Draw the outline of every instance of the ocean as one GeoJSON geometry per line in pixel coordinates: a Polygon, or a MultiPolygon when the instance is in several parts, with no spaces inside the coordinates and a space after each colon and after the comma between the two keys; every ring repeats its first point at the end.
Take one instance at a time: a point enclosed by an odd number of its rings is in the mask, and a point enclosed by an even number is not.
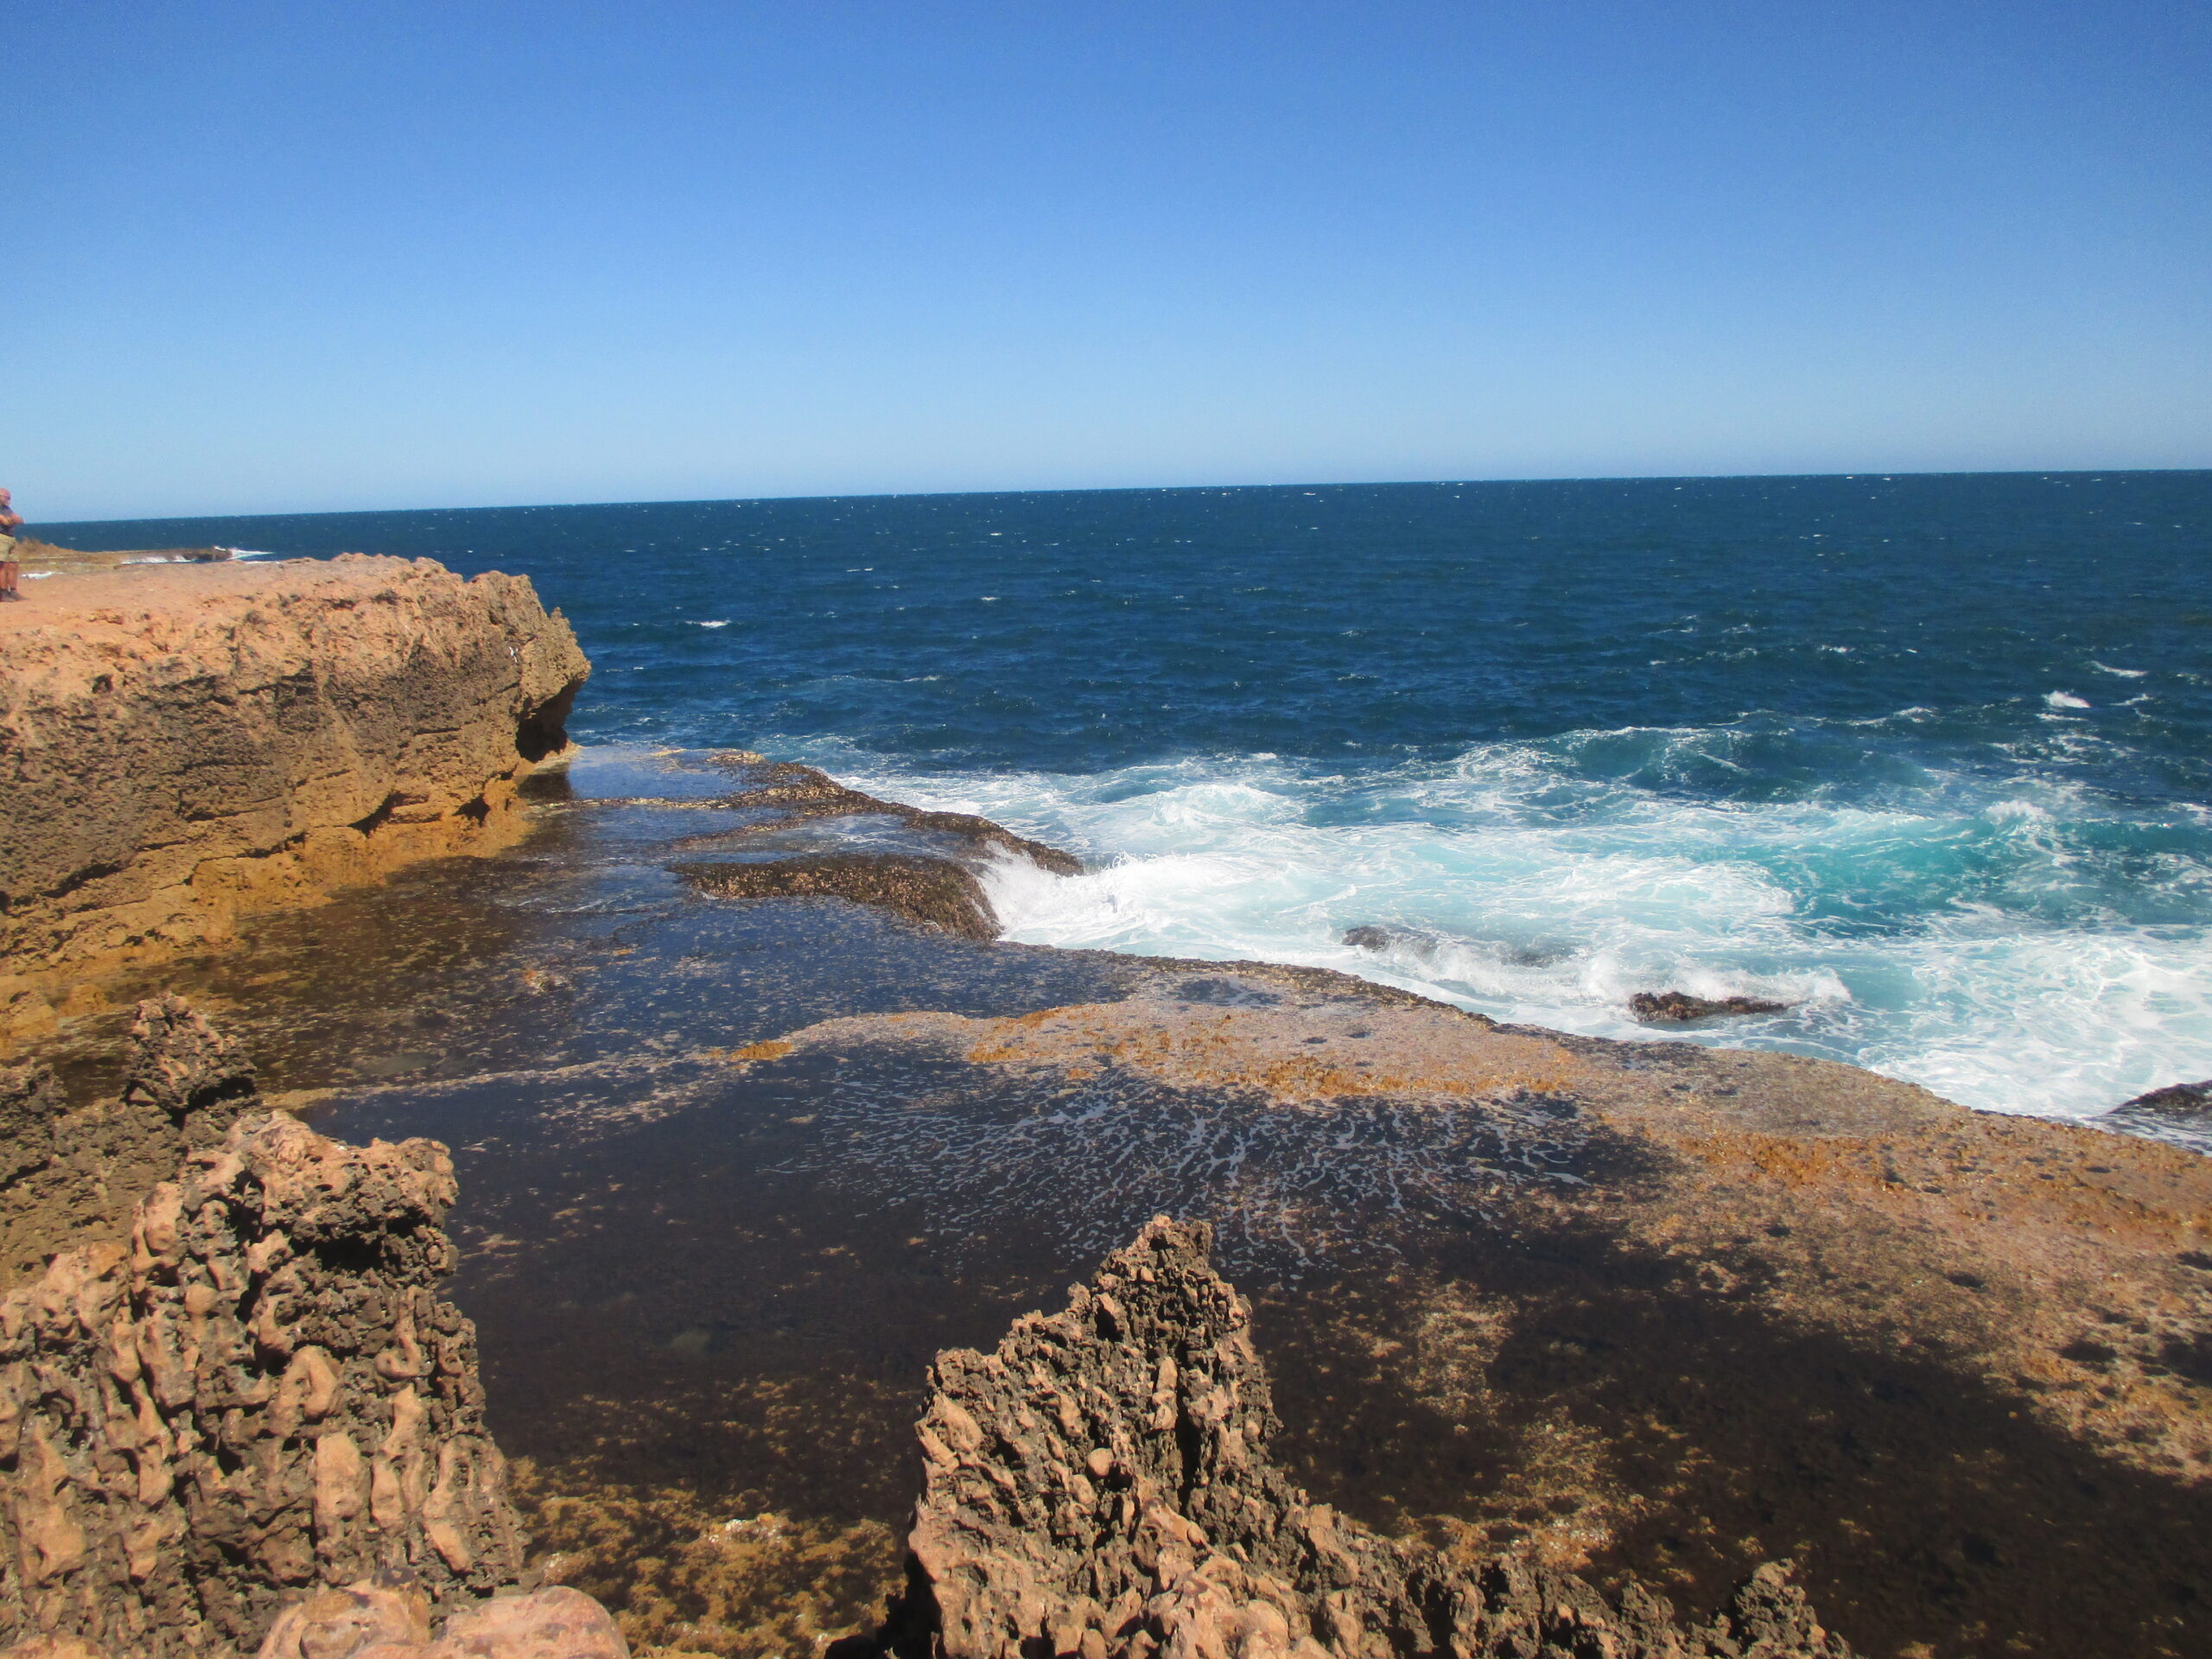
{"type": "Polygon", "coordinates": [[[225,543],[288,557],[366,550],[526,574],[569,616],[595,667],[570,729],[594,747],[755,749],[917,804],[976,811],[1083,855],[1090,873],[1064,880],[1008,862],[989,883],[1009,938],[1033,943],[1330,966],[1501,1018],[1605,1036],[1649,1036],[1625,1006],[1640,989],[1771,998],[1789,1009],[1667,1035],[1853,1061],[1981,1109],[2084,1117],[2155,1086],[2212,1077],[2212,472],[1825,477],[1175,489],[510,508],[36,525],[48,539],[87,548],[225,543]]]}

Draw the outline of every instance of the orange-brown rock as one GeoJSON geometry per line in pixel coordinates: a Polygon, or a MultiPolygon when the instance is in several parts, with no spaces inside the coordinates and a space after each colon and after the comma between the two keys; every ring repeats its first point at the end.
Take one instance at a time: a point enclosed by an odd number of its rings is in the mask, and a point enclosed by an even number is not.
{"type": "Polygon", "coordinates": [[[254,1068],[233,1042],[217,1033],[180,998],[170,996],[141,1001],[130,1033],[124,1083],[119,1097],[70,1109],[50,1067],[0,1068],[0,1290],[38,1276],[54,1253],[77,1244],[127,1240],[136,1205],[153,1185],[175,1175],[187,1152],[216,1146],[236,1117],[257,1104],[254,1068]]]}
{"type": "Polygon", "coordinates": [[[565,712],[589,669],[563,619],[545,613],[526,579],[489,574],[467,582],[431,562],[348,556],[330,562],[152,565],[40,582],[0,615],[0,1037],[44,1029],[71,987],[103,969],[226,938],[243,913],[307,900],[428,855],[495,851],[521,833],[514,791],[530,766],[563,746],[565,712]]]}
{"type": "Polygon", "coordinates": [[[341,1146],[284,1116],[254,1113],[142,1200],[127,1243],[99,1243],[60,1254],[37,1284],[0,1299],[0,1642],[68,1637],[147,1659],[251,1653],[285,1602],[384,1572],[447,1601],[513,1582],[523,1548],[499,1452],[485,1431],[472,1325],[434,1287],[454,1261],[442,1221],[456,1192],[449,1158],[432,1141],[341,1146]]]}
{"type": "Polygon", "coordinates": [[[365,1580],[344,1589],[325,1592],[285,1611],[260,1649],[257,1659],[628,1659],[628,1647],[613,1618],[592,1599],[573,1589],[556,1586],[522,1595],[503,1596],[448,1617],[435,1641],[429,1634],[429,1605],[418,1590],[365,1580]]]}
{"type": "Polygon", "coordinates": [[[1417,1654],[1465,1659],[1680,1659],[1758,1654],[1763,1659],[1847,1659],[1849,1646],[1821,1625],[1779,1566],[1762,1567],[1711,1625],[1678,1624],[1668,1602],[1632,1579],[1610,1600],[1574,1574],[1510,1554],[1471,1564],[1416,1543],[1382,1537],[1295,1488],[1272,1460],[1278,1423],[1244,1300],[1209,1265],[1211,1230],[1155,1218],[1055,1316],[1025,1315],[992,1355],[955,1350],[938,1357],[932,1398],[918,1428],[925,1473],[910,1541],[915,1589],[906,1613],[941,1659],[1379,1659],[1417,1654]]]}

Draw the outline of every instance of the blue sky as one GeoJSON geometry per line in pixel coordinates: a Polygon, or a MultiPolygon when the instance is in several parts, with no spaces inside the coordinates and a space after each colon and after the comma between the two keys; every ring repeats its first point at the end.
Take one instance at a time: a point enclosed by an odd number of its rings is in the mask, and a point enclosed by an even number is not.
{"type": "Polygon", "coordinates": [[[2198,3],[1667,4],[929,3],[155,3],[12,0],[0,175],[10,251],[0,264],[0,476],[34,521],[156,514],[1116,485],[1767,472],[2212,466],[2212,8],[2198,3]]]}

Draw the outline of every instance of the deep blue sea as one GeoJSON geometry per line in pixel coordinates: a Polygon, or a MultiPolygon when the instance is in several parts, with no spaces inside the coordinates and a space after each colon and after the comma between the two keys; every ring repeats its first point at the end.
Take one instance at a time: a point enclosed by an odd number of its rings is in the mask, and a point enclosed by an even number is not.
{"type": "Polygon", "coordinates": [[[52,540],[92,548],[220,543],[287,556],[371,550],[526,574],[569,617],[596,667],[571,728],[588,744],[753,747],[915,803],[977,810],[1085,855],[1094,872],[1065,881],[1010,866],[994,882],[1011,937],[1040,943],[1324,964],[1422,990],[1498,1017],[1606,1035],[1640,1035],[1624,1004],[1639,988],[1769,995],[1796,1007],[1697,1037],[1853,1060],[1980,1107],[2079,1116],[2212,1065],[2212,473],[1784,478],[1158,490],[543,507],[38,526],[52,540]],[[1348,928],[1382,926],[1381,949],[1344,944],[1348,928]]]}

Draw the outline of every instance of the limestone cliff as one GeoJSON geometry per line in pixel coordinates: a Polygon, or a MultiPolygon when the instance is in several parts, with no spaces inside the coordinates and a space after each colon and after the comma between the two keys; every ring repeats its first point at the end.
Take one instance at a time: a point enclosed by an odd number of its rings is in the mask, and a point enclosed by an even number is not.
{"type": "Polygon", "coordinates": [[[523,1548],[499,1453],[484,1428],[472,1325],[435,1289],[454,1259],[442,1223],[456,1190],[445,1150],[427,1140],[353,1147],[327,1140],[288,1116],[251,1111],[139,1202],[127,1243],[95,1243],[57,1255],[38,1283],[0,1299],[0,1645],[31,1637],[79,1638],[111,1654],[216,1656],[252,1652],[284,1605],[322,1585],[356,1584],[378,1573],[450,1602],[514,1581],[523,1548]]]}
{"type": "Polygon", "coordinates": [[[0,1038],[41,1029],[71,985],[101,969],[225,938],[242,913],[306,900],[426,855],[496,851],[521,833],[515,788],[531,766],[565,744],[562,723],[588,667],[563,619],[545,613],[527,580],[490,573],[467,582],[431,562],[348,556],[333,561],[164,566],[48,580],[0,615],[0,1038]]]}
{"type": "Polygon", "coordinates": [[[939,1659],[1381,1659],[1419,1654],[1463,1659],[1848,1659],[1849,1647],[1821,1626],[1779,1566],[1763,1566],[1711,1625],[1679,1624],[1667,1602],[1631,1580],[1614,1602],[1573,1574],[1509,1554],[1473,1561],[1376,1535],[1296,1489],[1270,1459],[1278,1425],[1243,1299],[1210,1268],[1211,1230],[1159,1218],[1052,1316],[1025,1315],[993,1355],[958,1350],[938,1356],[933,1396],[919,1427],[925,1481],[910,1541],[916,1588],[907,1614],[939,1659]]]}

